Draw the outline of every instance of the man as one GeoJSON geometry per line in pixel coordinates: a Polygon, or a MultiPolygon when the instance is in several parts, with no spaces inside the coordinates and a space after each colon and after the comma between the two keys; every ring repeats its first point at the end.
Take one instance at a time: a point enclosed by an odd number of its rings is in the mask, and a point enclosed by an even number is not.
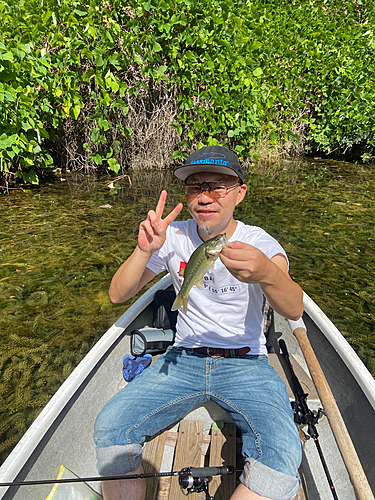
{"type": "MultiPolygon", "coordinates": [[[[291,500],[296,496],[299,485],[298,469],[301,459],[301,447],[285,386],[268,362],[263,331],[263,300],[265,295],[273,309],[288,319],[297,320],[303,312],[302,289],[289,277],[287,256],[281,246],[262,229],[244,224],[233,217],[234,208],[244,199],[247,189],[240,164],[234,153],[223,147],[213,146],[200,149],[189,156],[185,164],[175,169],[175,175],[184,181],[188,207],[193,220],[174,222],[183,207],[181,203],[163,219],[163,211],[167,193],[162,191],[156,210],[148,213],[147,219],[140,224],[137,247],[114,275],[109,292],[111,300],[116,303],[125,301],[133,296],[152,278],[165,269],[170,272],[176,292],[180,289],[182,280],[179,273],[195,249],[203,242],[225,232],[229,243],[220,254],[211,273],[206,274],[204,290],[193,287],[189,295],[187,312],[178,315],[175,344],[153,364],[109,401],[98,416],[95,428],[99,474],[141,473],[142,445],[146,436],[152,435],[179,420],[193,408],[211,399],[226,410],[241,432],[246,463],[240,484],[232,496],[231,500],[271,498],[277,500],[291,500]]],[[[103,482],[103,493],[106,500],[143,500],[145,493],[145,480],[135,480],[103,482]]]]}

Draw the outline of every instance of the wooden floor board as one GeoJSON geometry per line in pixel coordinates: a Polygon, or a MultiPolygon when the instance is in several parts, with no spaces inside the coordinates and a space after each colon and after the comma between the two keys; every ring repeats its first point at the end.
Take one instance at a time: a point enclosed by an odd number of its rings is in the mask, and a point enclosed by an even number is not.
{"type": "MultiPolygon", "coordinates": [[[[221,430],[214,423],[211,432],[211,444],[209,464],[210,466],[219,467],[223,466],[236,465],[236,428],[235,424],[226,423],[221,430]]],[[[210,484],[210,494],[217,500],[228,500],[236,487],[236,474],[221,476],[214,476],[210,484]]]]}
{"type": "MultiPolygon", "coordinates": [[[[201,446],[203,438],[203,422],[199,421],[186,420],[182,420],[179,426],[179,430],[173,469],[177,471],[185,467],[201,467],[201,446]]],[[[178,477],[172,477],[169,498],[169,500],[184,500],[185,496],[182,492],[179,484],[178,477]]],[[[190,500],[197,500],[197,494],[193,494],[189,496],[190,500]]]]}
{"type": "MultiPolygon", "coordinates": [[[[234,424],[225,424],[221,430],[214,424],[211,430],[211,435],[205,435],[203,431],[203,421],[197,421],[181,420],[178,431],[168,431],[157,436],[145,445],[143,457],[143,464],[145,472],[159,472],[163,457],[164,446],[175,446],[175,451],[173,463],[171,470],[178,471],[185,467],[222,466],[236,464],[236,428],[234,424]],[[206,453],[208,456],[205,462],[206,453]]],[[[181,490],[178,476],[147,479],[147,487],[146,500],[182,500],[186,498],[181,490]]],[[[236,487],[236,475],[214,476],[209,484],[210,494],[217,500],[228,500],[236,487]]],[[[205,492],[189,494],[189,500],[205,500],[205,492]]]]}
{"type": "MultiPolygon", "coordinates": [[[[166,439],[167,432],[163,432],[145,444],[143,454],[143,467],[145,473],[156,473],[160,472],[166,439]]],[[[146,500],[153,500],[155,499],[159,488],[160,478],[157,477],[153,478],[146,479],[146,500]]]]}

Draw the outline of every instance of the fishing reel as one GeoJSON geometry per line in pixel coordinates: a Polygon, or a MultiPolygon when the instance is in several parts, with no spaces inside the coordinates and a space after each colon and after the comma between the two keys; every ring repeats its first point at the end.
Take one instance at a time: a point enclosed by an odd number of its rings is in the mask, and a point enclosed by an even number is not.
{"type": "Polygon", "coordinates": [[[205,500],[213,500],[213,497],[209,493],[208,485],[214,475],[225,475],[232,474],[238,470],[231,466],[224,466],[222,467],[208,467],[198,468],[188,467],[183,469],[178,473],[179,477],[179,483],[182,492],[186,497],[191,493],[205,492],[206,497],[205,500]]]}
{"type": "Polygon", "coordinates": [[[323,408],[318,408],[318,410],[312,410],[303,408],[296,400],[291,403],[293,411],[295,424],[296,423],[300,428],[307,425],[308,429],[307,433],[308,434],[304,433],[305,438],[308,439],[311,437],[317,437],[318,435],[315,425],[318,423],[319,419],[325,415],[323,408]]]}
{"type": "Polygon", "coordinates": [[[189,467],[181,470],[181,474],[179,477],[179,483],[182,493],[186,496],[192,493],[198,493],[204,491],[206,495],[206,500],[213,500],[213,497],[209,495],[208,483],[212,480],[212,476],[194,477],[191,473],[191,468],[189,467]]]}

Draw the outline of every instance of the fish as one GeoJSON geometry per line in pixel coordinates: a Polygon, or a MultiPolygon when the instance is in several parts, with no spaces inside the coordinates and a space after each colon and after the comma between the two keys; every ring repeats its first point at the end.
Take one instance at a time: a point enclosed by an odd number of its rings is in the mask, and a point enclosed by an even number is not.
{"type": "Polygon", "coordinates": [[[203,290],[203,278],[207,271],[211,272],[218,257],[223,247],[227,246],[228,242],[226,235],[226,233],[214,237],[200,245],[193,253],[184,268],[180,270],[180,275],[184,276],[184,281],[180,290],[171,308],[172,311],[179,310],[186,314],[188,302],[188,298],[190,291],[194,285],[203,290]]]}

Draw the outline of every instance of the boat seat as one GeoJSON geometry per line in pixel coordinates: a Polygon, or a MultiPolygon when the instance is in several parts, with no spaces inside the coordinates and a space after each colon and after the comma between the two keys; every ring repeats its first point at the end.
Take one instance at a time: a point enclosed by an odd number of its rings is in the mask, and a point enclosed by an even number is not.
{"type": "MultiPolygon", "coordinates": [[[[168,455],[170,456],[168,470],[178,471],[185,467],[222,466],[236,464],[236,451],[237,447],[236,426],[231,423],[213,423],[209,434],[204,434],[204,422],[193,420],[181,420],[177,430],[167,430],[161,433],[146,443],[143,455],[143,466],[145,473],[152,473],[165,470],[162,465],[168,455]]],[[[146,500],[182,500],[186,498],[179,485],[178,476],[147,479],[147,485],[146,500]]],[[[209,490],[211,495],[220,500],[229,499],[238,482],[238,477],[234,474],[225,476],[214,476],[209,484],[209,490]]],[[[205,492],[189,494],[190,500],[205,500],[205,492]]]]}
{"type": "MultiPolygon", "coordinates": [[[[180,420],[177,430],[167,430],[157,435],[145,444],[142,463],[145,473],[178,471],[186,467],[200,467],[209,466],[216,467],[234,465],[238,468],[243,468],[243,459],[241,455],[241,441],[236,434],[236,427],[233,423],[213,422],[209,435],[204,433],[204,421],[180,420]],[[170,463],[165,467],[166,462],[170,463]]],[[[146,481],[146,495],[145,500],[186,500],[186,490],[182,491],[177,476],[154,477],[146,481]]],[[[214,476],[209,484],[209,491],[215,500],[228,500],[239,483],[239,473],[225,476],[214,476]]],[[[190,500],[205,500],[206,496],[204,492],[189,494],[190,500]]],[[[306,500],[305,491],[302,485],[295,500],[306,500]]]]}

